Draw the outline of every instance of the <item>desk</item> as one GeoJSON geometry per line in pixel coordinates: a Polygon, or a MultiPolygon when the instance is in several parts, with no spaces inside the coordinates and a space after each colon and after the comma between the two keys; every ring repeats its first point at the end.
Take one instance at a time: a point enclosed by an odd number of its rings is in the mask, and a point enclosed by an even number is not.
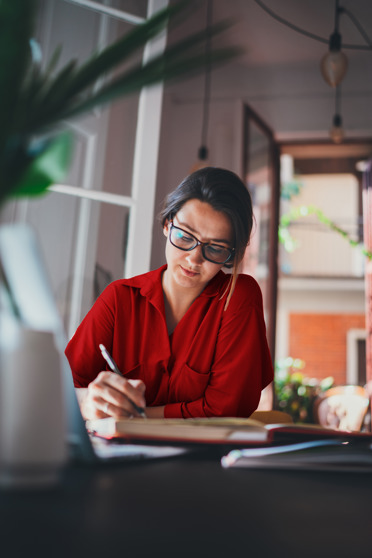
{"type": "Polygon", "coordinates": [[[356,474],[285,471],[226,470],[220,467],[218,451],[213,451],[157,461],[123,465],[116,464],[91,466],[73,465],[66,470],[61,485],[53,490],[26,492],[0,492],[1,555],[5,558],[32,557],[44,558],[106,557],[138,558],[159,557],[186,558],[243,557],[306,557],[368,558],[372,557],[372,474],[356,474]]]}

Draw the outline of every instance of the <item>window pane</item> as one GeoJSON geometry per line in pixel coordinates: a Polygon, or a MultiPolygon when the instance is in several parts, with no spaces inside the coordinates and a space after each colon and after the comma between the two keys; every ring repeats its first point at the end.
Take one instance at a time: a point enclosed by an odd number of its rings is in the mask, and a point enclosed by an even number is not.
{"type": "Polygon", "coordinates": [[[352,240],[358,241],[359,228],[358,217],[358,197],[359,187],[356,177],[350,174],[310,174],[297,177],[301,186],[298,194],[293,196],[290,202],[286,202],[285,215],[290,211],[295,212],[303,207],[303,215],[294,218],[288,230],[294,242],[294,248],[292,252],[288,252],[281,246],[281,269],[284,274],[289,275],[305,276],[362,277],[364,272],[364,256],[359,248],[350,245],[347,238],[332,228],[326,221],[329,220],[350,236],[352,240]]]}
{"type": "Polygon", "coordinates": [[[126,250],[129,215],[128,208],[83,199],[72,196],[51,192],[44,197],[19,204],[15,211],[10,204],[2,214],[1,222],[19,221],[22,213],[25,221],[34,228],[40,243],[43,256],[57,304],[67,332],[71,335],[98,296],[110,281],[123,277],[126,250]]]}

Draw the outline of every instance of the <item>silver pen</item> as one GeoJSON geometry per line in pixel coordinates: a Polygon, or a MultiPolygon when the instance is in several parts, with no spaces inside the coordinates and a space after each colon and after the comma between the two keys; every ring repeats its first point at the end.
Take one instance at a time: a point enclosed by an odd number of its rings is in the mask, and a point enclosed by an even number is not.
{"type": "MultiPolygon", "coordinates": [[[[124,377],[113,358],[112,357],[103,344],[99,344],[99,347],[101,351],[102,355],[108,364],[111,370],[115,373],[123,377],[124,377]]],[[[145,412],[143,408],[136,405],[132,400],[128,398],[128,399],[134,408],[143,418],[147,418],[145,412]]]]}

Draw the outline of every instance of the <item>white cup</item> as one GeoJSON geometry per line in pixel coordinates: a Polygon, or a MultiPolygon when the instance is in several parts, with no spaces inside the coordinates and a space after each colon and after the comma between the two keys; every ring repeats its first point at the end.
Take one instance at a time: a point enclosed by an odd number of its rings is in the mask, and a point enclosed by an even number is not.
{"type": "Polygon", "coordinates": [[[53,333],[24,328],[13,324],[12,334],[1,340],[0,349],[1,360],[0,379],[0,486],[5,487],[34,487],[55,485],[60,479],[63,468],[67,461],[66,422],[61,369],[61,356],[56,349],[53,333]]]}

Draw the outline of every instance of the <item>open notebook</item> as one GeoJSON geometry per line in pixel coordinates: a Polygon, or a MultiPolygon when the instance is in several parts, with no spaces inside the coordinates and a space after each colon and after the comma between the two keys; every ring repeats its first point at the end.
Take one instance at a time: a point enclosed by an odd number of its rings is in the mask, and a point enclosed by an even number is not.
{"type": "Polygon", "coordinates": [[[250,418],[219,417],[186,419],[152,419],[148,421],[141,419],[115,419],[111,417],[86,422],[88,430],[107,440],[125,440],[129,442],[185,443],[198,444],[217,444],[241,446],[283,444],[287,444],[313,440],[332,439],[342,441],[350,441],[371,444],[372,436],[370,432],[356,432],[337,430],[313,424],[298,424],[288,423],[266,424],[250,418]]]}
{"type": "Polygon", "coordinates": [[[99,439],[88,434],[77,400],[73,383],[70,367],[64,352],[67,341],[62,321],[57,308],[48,275],[46,270],[37,238],[32,228],[24,224],[0,225],[0,259],[4,275],[11,288],[13,298],[24,326],[30,328],[54,333],[56,346],[60,353],[66,404],[68,444],[72,458],[88,462],[95,462],[111,460],[132,460],[175,456],[187,450],[178,447],[143,444],[120,444],[99,439]]]}

